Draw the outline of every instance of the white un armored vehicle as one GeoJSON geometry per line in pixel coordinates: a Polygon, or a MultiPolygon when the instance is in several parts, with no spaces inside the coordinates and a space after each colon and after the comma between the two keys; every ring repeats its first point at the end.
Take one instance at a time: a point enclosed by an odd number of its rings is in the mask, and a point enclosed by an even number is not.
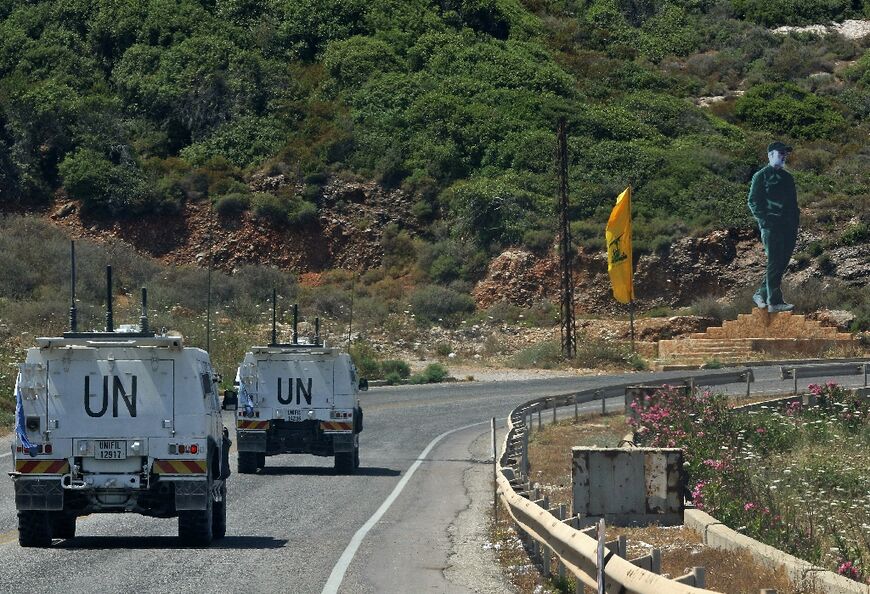
{"type": "Polygon", "coordinates": [[[236,430],[238,453],[238,472],[253,473],[264,467],[266,457],[285,453],[333,456],[336,472],[352,474],[359,466],[359,434],[362,430],[363,413],[357,399],[359,390],[367,390],[367,381],[358,379],[356,369],[347,353],[335,348],[329,348],[320,341],[318,319],[313,343],[299,342],[297,309],[294,304],[293,323],[293,343],[280,345],[276,339],[274,297],[273,293],[273,313],[272,344],[252,348],[245,356],[238,373],[239,389],[236,430]]]}
{"type": "MultiPolygon", "coordinates": [[[[184,542],[203,545],[226,534],[226,486],[230,441],[223,425],[209,353],[197,348],[185,347],[181,337],[156,335],[148,331],[143,288],[142,318],[138,332],[114,332],[109,305],[105,332],[75,333],[75,307],[70,313],[72,331],[56,338],[39,338],[27,354],[16,384],[17,411],[16,434],[13,444],[14,470],[12,474],[19,525],[19,541],[22,546],[49,546],[52,538],[74,538],[77,516],[101,512],[132,512],[161,518],[178,517],[178,534],[184,542]]],[[[111,287],[111,267],[107,276],[111,287]]]]}

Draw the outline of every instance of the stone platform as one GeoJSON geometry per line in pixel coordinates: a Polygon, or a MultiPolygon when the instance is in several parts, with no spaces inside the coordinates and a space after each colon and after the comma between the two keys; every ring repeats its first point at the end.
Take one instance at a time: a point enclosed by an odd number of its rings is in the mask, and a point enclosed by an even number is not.
{"type": "Polygon", "coordinates": [[[785,312],[772,314],[761,308],[755,308],[751,314],[739,314],[737,319],[725,321],[722,326],[708,328],[706,332],[691,334],[689,338],[658,341],[658,364],[701,364],[714,360],[724,363],[731,363],[757,359],[759,355],[797,357],[819,357],[834,348],[849,348],[857,345],[852,334],[839,332],[837,328],[825,326],[802,315],[785,312]]]}

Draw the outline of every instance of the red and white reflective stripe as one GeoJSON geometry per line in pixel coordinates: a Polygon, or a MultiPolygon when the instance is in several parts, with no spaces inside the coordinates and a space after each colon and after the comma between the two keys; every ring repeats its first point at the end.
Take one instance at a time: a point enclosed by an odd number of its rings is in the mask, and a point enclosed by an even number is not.
{"type": "Polygon", "coordinates": [[[269,429],[270,422],[268,420],[264,421],[250,420],[237,419],[237,429],[250,430],[265,430],[269,429]]]}
{"type": "Polygon", "coordinates": [[[205,474],[207,471],[207,460],[155,460],[152,466],[153,472],[157,474],[205,474]]]}
{"type": "Polygon", "coordinates": [[[27,460],[17,459],[15,471],[24,474],[66,474],[69,470],[69,465],[67,460],[27,460]]]}
{"type": "Polygon", "coordinates": [[[350,431],[354,428],[352,422],[325,421],[321,421],[321,429],[324,431],[350,431]]]}

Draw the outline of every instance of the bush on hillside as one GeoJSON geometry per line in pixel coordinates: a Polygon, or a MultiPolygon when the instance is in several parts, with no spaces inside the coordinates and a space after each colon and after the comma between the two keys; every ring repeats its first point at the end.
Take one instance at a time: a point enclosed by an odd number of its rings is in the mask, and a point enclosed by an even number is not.
{"type": "Polygon", "coordinates": [[[410,297],[411,310],[419,321],[432,323],[439,322],[446,324],[451,324],[457,322],[461,316],[472,313],[476,306],[470,295],[460,293],[445,287],[434,285],[419,287],[410,297]]]}
{"type": "Polygon", "coordinates": [[[845,129],[846,121],[829,100],[807,92],[792,84],[761,84],[752,88],[736,101],[735,112],[739,118],[757,129],[802,139],[833,138],[845,129]]]}
{"type": "Polygon", "coordinates": [[[218,215],[222,217],[233,218],[237,218],[246,210],[250,207],[251,200],[249,195],[240,193],[232,193],[219,197],[215,203],[215,209],[218,215]]]}
{"type": "Polygon", "coordinates": [[[422,373],[415,374],[409,378],[410,383],[415,384],[439,383],[445,380],[448,376],[448,370],[442,365],[438,363],[428,364],[422,373]]]}

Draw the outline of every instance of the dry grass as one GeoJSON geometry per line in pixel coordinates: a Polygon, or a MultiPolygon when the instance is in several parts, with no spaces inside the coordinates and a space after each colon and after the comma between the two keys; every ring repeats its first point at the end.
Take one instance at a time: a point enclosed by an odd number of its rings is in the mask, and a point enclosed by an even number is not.
{"type": "MultiPolygon", "coordinates": [[[[759,566],[747,553],[718,550],[705,546],[696,532],[684,527],[651,526],[639,528],[608,527],[608,541],[625,534],[628,542],[628,558],[634,558],[649,554],[652,547],[662,550],[662,573],[672,578],[686,574],[695,566],[706,567],[706,589],[732,594],[755,594],[764,588],[774,588],[780,594],[820,594],[812,590],[796,589],[781,570],[776,571],[759,566]]],[[[617,447],[629,428],[622,415],[582,417],[580,423],[574,425],[573,420],[545,426],[540,432],[536,427],[530,440],[529,463],[532,482],[540,485],[542,492],[547,494],[552,506],[564,503],[571,509],[571,446],[617,447]]],[[[541,594],[549,592],[574,592],[574,578],[544,580],[539,567],[532,561],[507,513],[501,508],[493,537],[498,559],[511,583],[519,594],[541,594]]],[[[550,574],[557,576],[557,563],[553,560],[550,574]]]]}

